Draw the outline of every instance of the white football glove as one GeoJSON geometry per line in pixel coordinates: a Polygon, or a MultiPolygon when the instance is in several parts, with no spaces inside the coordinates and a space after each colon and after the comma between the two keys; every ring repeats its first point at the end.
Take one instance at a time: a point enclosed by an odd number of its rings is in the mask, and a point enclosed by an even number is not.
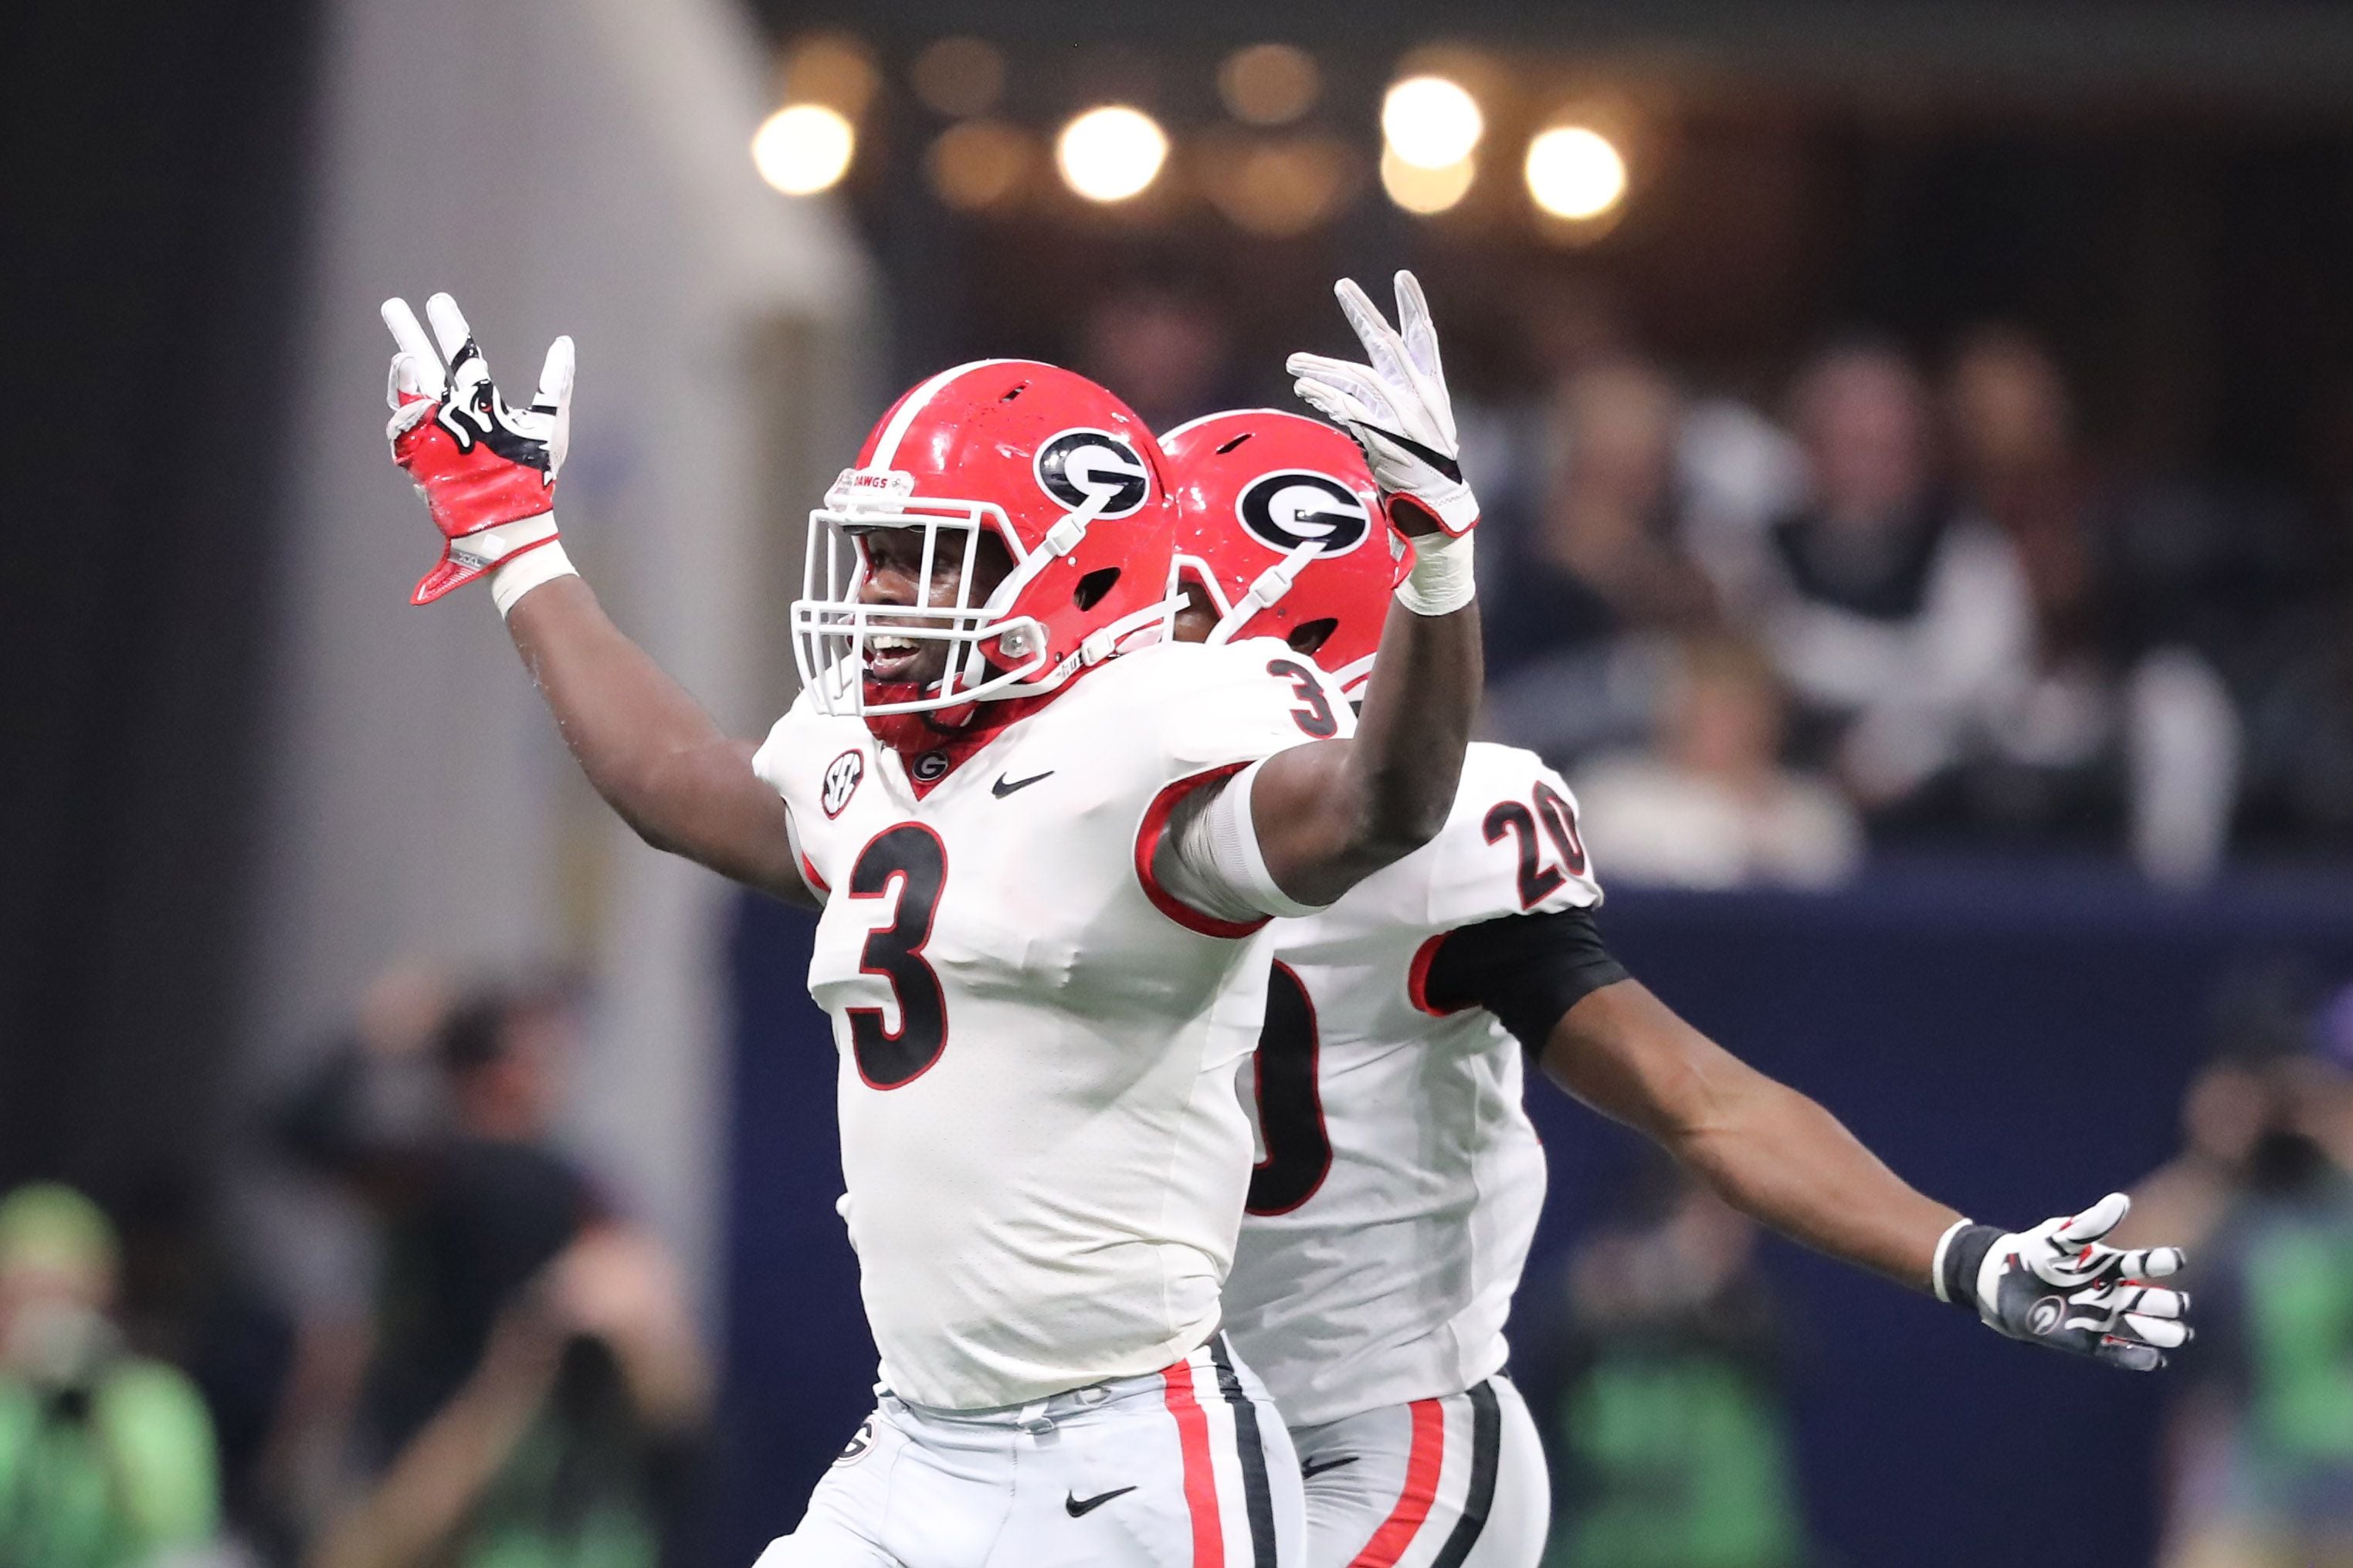
{"type": "Polygon", "coordinates": [[[2130,1209],[2129,1197],[2117,1192],[2074,1216],[2058,1216],[2018,1234],[1962,1220],[1940,1239],[1933,1276],[1938,1298],[1974,1310],[1986,1324],[2007,1336],[2097,1359],[2126,1370],[2152,1372],[2167,1364],[2164,1352],[2186,1344],[2194,1335],[2185,1321],[2190,1298],[2184,1292],[2146,1282],[2179,1273],[2185,1260],[2179,1247],[2120,1250],[2102,1243],[2130,1209]]]}
{"type": "Polygon", "coordinates": [[[1449,535],[1466,534],[1479,520],[1479,507],[1459,467],[1459,440],[1428,305],[1412,273],[1399,270],[1395,279],[1399,326],[1394,330],[1353,279],[1339,280],[1334,291],[1366,351],[1369,366],[1303,353],[1293,354],[1286,363],[1299,395],[1356,440],[1382,492],[1412,502],[1449,535]]]}
{"type": "Polygon", "coordinates": [[[528,408],[515,409],[501,395],[464,316],[449,295],[437,292],[426,303],[438,349],[403,299],[386,300],[381,313],[397,345],[387,377],[387,401],[395,411],[386,431],[395,460],[415,482],[445,540],[441,557],[411,595],[413,603],[427,604],[473,578],[531,554],[531,572],[500,574],[491,584],[502,615],[527,587],[571,571],[559,543],[553,511],[556,482],[568,444],[569,401],[574,377],[574,346],[570,337],[557,337],[546,356],[537,394],[528,408]]]}

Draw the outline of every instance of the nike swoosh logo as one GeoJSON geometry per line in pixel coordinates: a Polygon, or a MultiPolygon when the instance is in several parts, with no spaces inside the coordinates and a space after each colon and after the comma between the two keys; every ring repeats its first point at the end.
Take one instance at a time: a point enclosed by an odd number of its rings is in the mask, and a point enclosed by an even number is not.
{"type": "Polygon", "coordinates": [[[1358,1456],[1346,1456],[1320,1462],[1302,1462],[1302,1479],[1311,1479],[1317,1475],[1355,1463],[1358,1456]]]}
{"type": "Polygon", "coordinates": [[[992,796],[1002,798],[1051,776],[1055,770],[1048,770],[1032,776],[1017,781],[1008,781],[1003,773],[991,786],[992,796]]]}
{"type": "Polygon", "coordinates": [[[1106,1502],[1138,1489],[1132,1485],[1103,1492],[1084,1500],[1080,1500],[1073,1494],[1066,1495],[1066,1510],[1071,1518],[1080,1518],[1106,1502]]]}
{"type": "Polygon", "coordinates": [[[1461,473],[1458,461],[1401,434],[1368,425],[1367,429],[1396,445],[1423,461],[1450,481],[1461,483],[1461,473]]]}

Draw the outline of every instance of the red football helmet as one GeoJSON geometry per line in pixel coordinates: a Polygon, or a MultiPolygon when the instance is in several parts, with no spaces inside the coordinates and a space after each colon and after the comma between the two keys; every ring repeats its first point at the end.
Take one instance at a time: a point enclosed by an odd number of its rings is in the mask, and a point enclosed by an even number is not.
{"type": "Polygon", "coordinates": [[[1393,590],[1411,567],[1412,547],[1388,522],[1377,490],[1355,441],[1328,425],[1288,412],[1255,408],[1206,416],[1168,431],[1160,443],[1176,502],[1178,576],[1201,584],[1221,617],[1209,642],[1270,635],[1288,641],[1356,696],[1369,675],[1393,590]]]}
{"type": "Polygon", "coordinates": [[[1174,517],[1155,445],[1144,423],[1110,391],[1071,371],[1029,360],[985,360],[956,366],[924,380],[893,404],[811,516],[802,598],[792,606],[793,640],[800,675],[825,712],[862,715],[883,742],[910,752],[973,726],[976,704],[1055,692],[1082,668],[1164,636],[1177,602],[1170,596],[1174,517]],[[860,603],[871,567],[864,536],[885,528],[922,531],[921,598],[913,607],[860,603]],[[900,645],[946,643],[944,672],[934,681],[884,683],[871,675],[877,637],[900,645]],[[961,535],[963,568],[954,603],[932,603],[929,581],[942,534],[961,535]],[[974,601],[973,568],[985,533],[1007,546],[1013,569],[982,602],[974,601]]]}

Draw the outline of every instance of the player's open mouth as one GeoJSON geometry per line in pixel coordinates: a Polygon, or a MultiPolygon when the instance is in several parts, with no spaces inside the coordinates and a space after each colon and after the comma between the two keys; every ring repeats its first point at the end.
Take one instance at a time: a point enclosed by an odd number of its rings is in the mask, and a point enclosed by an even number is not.
{"type": "Polygon", "coordinates": [[[876,631],[869,635],[865,646],[865,676],[871,680],[887,683],[911,680],[923,654],[923,644],[915,640],[876,631]]]}

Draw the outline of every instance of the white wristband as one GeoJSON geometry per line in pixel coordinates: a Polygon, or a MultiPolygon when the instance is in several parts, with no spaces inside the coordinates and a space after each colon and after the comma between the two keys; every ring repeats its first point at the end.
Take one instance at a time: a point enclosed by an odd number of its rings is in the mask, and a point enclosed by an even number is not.
{"type": "Polygon", "coordinates": [[[1414,614],[1431,617],[1451,613],[1471,604],[1475,595],[1472,565],[1472,533],[1451,535],[1435,532],[1413,538],[1416,558],[1412,568],[1395,591],[1398,601],[1414,614]]]}
{"type": "Polygon", "coordinates": [[[1932,1290],[1939,1301],[1950,1303],[1945,1282],[1945,1262],[1949,1247],[1957,1237],[1975,1222],[1965,1217],[1957,1221],[1941,1235],[1932,1254],[1931,1271],[1932,1290]]]}
{"type": "Polygon", "coordinates": [[[564,576],[577,575],[576,570],[568,559],[560,540],[551,540],[493,569],[487,576],[493,600],[503,619],[515,604],[537,586],[564,576]]]}

